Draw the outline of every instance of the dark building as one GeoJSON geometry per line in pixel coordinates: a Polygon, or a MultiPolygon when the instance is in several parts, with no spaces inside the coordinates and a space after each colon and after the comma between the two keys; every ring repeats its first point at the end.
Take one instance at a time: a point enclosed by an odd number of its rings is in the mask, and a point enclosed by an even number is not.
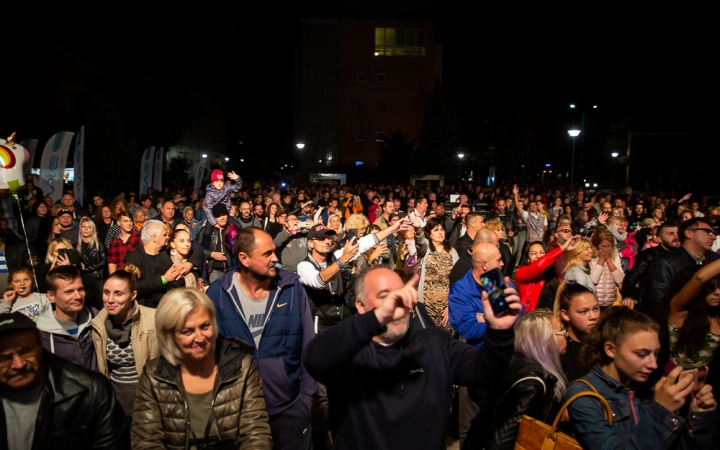
{"type": "Polygon", "coordinates": [[[410,140],[415,138],[422,128],[425,101],[434,84],[435,76],[441,76],[442,60],[442,46],[435,43],[434,21],[352,20],[348,19],[326,20],[307,19],[303,21],[300,41],[297,47],[295,61],[295,118],[294,131],[296,142],[306,144],[295,156],[302,164],[304,172],[335,172],[354,166],[375,167],[380,159],[380,143],[394,131],[399,130],[410,140]]]}

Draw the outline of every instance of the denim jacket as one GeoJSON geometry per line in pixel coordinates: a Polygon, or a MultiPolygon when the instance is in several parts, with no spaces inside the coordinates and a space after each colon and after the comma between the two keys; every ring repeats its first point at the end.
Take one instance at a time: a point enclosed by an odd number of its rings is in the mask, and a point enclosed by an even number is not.
{"type": "MultiPolygon", "coordinates": [[[[647,385],[634,383],[629,388],[610,377],[596,364],[589,373],[581,378],[591,383],[608,402],[613,412],[613,426],[605,420],[600,402],[591,398],[582,398],[573,402],[568,409],[576,436],[585,450],[614,449],[701,449],[710,448],[712,437],[712,423],[716,412],[688,413],[686,419],[669,411],[654,400],[654,391],[647,385]],[[693,430],[693,437],[688,433],[689,429],[693,430]]],[[[582,383],[576,383],[571,385],[566,394],[567,399],[580,392],[590,390],[589,386],[582,383]]]]}

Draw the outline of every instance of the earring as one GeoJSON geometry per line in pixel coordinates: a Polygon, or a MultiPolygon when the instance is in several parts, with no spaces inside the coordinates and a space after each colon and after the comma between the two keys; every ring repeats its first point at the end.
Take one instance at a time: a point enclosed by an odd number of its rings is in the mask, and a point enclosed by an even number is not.
{"type": "Polygon", "coordinates": [[[177,252],[176,253],[176,249],[172,248],[170,251],[170,254],[173,256],[175,256],[177,252]]]}

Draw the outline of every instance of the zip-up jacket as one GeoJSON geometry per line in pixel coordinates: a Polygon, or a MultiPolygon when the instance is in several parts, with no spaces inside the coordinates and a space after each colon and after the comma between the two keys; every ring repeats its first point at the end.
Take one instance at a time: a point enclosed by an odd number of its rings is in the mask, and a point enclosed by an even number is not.
{"type": "Polygon", "coordinates": [[[89,308],[85,307],[86,315],[86,319],[80,324],[77,337],[72,336],[56,321],[46,320],[37,322],[38,327],[42,333],[43,348],[47,351],[63,358],[73,363],[94,371],[98,371],[97,357],[92,339],[92,333],[91,320],[99,313],[93,308],[89,308]]]}
{"type": "Polygon", "coordinates": [[[516,272],[516,278],[520,299],[527,313],[536,309],[541,292],[547,280],[543,277],[545,270],[553,266],[555,262],[565,252],[559,247],[539,258],[532,263],[518,268],[516,272]]]}
{"type": "MultiPolygon", "coordinates": [[[[315,337],[307,297],[297,275],[279,268],[269,295],[259,345],[253,353],[253,357],[257,364],[262,383],[268,414],[273,415],[284,411],[300,399],[306,405],[312,405],[312,396],[318,387],[315,381],[304,368],[302,353],[307,344],[315,337]]],[[[225,273],[221,279],[211,285],[206,292],[215,305],[219,333],[225,336],[236,337],[255,349],[255,342],[246,321],[245,313],[239,300],[232,293],[233,277],[237,276],[237,268],[225,273]]]]}
{"type": "Polygon", "coordinates": [[[206,191],[204,201],[204,210],[208,221],[213,227],[216,223],[215,219],[212,213],[212,207],[216,204],[221,202],[224,203],[228,211],[230,211],[231,207],[230,195],[241,190],[243,183],[241,178],[239,178],[232,184],[223,186],[220,190],[214,188],[211,182],[206,187],[206,191]]]}
{"type": "MultiPolygon", "coordinates": [[[[613,422],[612,426],[605,420],[602,407],[599,401],[591,398],[580,398],[573,402],[569,408],[571,423],[577,432],[575,435],[585,450],[627,450],[698,449],[710,448],[712,437],[712,424],[716,411],[692,412],[684,418],[668,410],[654,400],[654,394],[650,385],[633,383],[627,387],[610,377],[596,364],[589,373],[581,378],[588,381],[608,402],[613,412],[613,422]],[[687,432],[693,429],[693,437],[687,432]]],[[[566,393],[566,400],[579,392],[590,391],[590,387],[582,383],[573,383],[566,393]]]]}
{"type": "MultiPolygon", "coordinates": [[[[223,271],[229,269],[233,260],[232,254],[232,250],[228,247],[224,238],[225,229],[222,230],[214,228],[211,235],[209,249],[203,247],[204,257],[207,262],[207,268],[208,272],[212,272],[213,268],[212,267],[214,261],[211,256],[217,247],[218,243],[220,244],[220,250],[226,258],[226,261],[221,261],[223,264],[223,271]]],[[[204,236],[204,227],[211,226],[206,222],[205,224],[198,234],[200,236],[204,236]]]]}

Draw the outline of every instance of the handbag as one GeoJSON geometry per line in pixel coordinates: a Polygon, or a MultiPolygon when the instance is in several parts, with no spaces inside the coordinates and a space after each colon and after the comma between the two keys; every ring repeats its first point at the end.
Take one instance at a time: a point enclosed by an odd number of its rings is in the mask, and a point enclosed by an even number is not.
{"type": "Polygon", "coordinates": [[[196,450],[237,450],[238,446],[235,440],[231,439],[217,440],[213,443],[212,440],[208,441],[209,433],[214,420],[213,414],[211,413],[208,420],[202,441],[199,444],[197,437],[191,427],[192,438],[196,448],[196,450]]]}
{"type": "Polygon", "coordinates": [[[573,402],[579,398],[590,397],[597,399],[603,407],[605,419],[612,425],[613,419],[613,413],[607,401],[599,394],[595,390],[593,386],[583,380],[576,380],[589,385],[596,392],[584,391],[574,395],[563,404],[555,418],[551,426],[525,415],[520,420],[520,424],[514,450],[582,450],[582,446],[572,437],[564,433],[557,431],[558,425],[565,411],[569,406],[573,402]]]}

